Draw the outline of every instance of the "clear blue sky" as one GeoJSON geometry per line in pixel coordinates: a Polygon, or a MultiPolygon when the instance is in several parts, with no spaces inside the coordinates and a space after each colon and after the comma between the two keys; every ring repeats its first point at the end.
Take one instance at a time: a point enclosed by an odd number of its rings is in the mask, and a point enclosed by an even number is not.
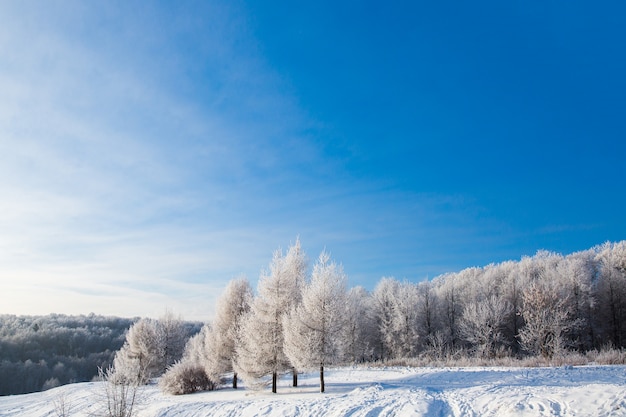
{"type": "Polygon", "coordinates": [[[254,284],[276,248],[287,248],[298,235],[312,262],[324,247],[343,265],[351,284],[371,289],[383,275],[417,281],[451,271],[532,255],[541,249],[567,253],[626,238],[626,5],[622,2],[453,2],[334,2],[222,1],[146,2],[105,1],[5,1],[0,8],[0,313],[41,314],[49,312],[157,316],[167,307],[191,319],[211,317],[214,300],[229,279],[244,273],[254,284]]]}

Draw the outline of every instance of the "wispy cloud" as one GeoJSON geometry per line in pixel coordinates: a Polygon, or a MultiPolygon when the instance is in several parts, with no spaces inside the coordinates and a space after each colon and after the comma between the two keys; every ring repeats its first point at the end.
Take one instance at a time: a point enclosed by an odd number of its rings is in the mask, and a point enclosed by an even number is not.
{"type": "Polygon", "coordinates": [[[273,199],[276,192],[290,193],[289,184],[307,176],[298,170],[322,170],[324,162],[314,145],[302,134],[307,122],[278,77],[265,66],[240,14],[227,4],[204,5],[202,11],[139,9],[121,2],[92,4],[60,9],[51,3],[34,8],[27,4],[3,4],[0,28],[0,90],[3,98],[0,102],[0,210],[0,275],[3,284],[1,308],[6,312],[92,311],[124,315],[155,315],[157,307],[175,304],[188,314],[191,310],[197,317],[211,315],[213,301],[226,281],[240,273],[255,274],[267,261],[275,244],[286,236],[296,237],[290,226],[271,225],[281,207],[273,199]]]}
{"type": "Polygon", "coordinates": [[[326,246],[359,284],[370,283],[384,274],[422,278],[434,261],[441,268],[435,249],[458,244],[496,226],[488,220],[473,224],[479,204],[456,197],[398,192],[386,185],[363,181],[349,174],[343,164],[350,151],[340,155],[328,151],[318,137],[326,134],[323,124],[309,118],[286,82],[267,65],[249,29],[245,13],[228,3],[210,2],[165,9],[125,2],[38,4],[12,2],[0,4],[0,178],[0,313],[90,312],[133,316],[158,315],[168,306],[193,319],[211,316],[215,299],[228,280],[243,272],[254,282],[260,269],[268,264],[273,250],[300,235],[312,259],[326,246]]]}

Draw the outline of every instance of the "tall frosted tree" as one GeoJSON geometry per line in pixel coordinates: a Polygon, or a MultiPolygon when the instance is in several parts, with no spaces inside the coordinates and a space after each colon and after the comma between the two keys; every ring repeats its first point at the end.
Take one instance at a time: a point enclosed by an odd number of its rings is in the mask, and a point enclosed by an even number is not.
{"type": "Polygon", "coordinates": [[[156,322],[157,334],[159,344],[158,373],[161,374],[165,372],[167,368],[182,358],[187,340],[189,336],[181,317],[176,315],[171,310],[167,310],[156,322]]]}
{"type": "Polygon", "coordinates": [[[392,351],[395,357],[411,357],[416,356],[419,338],[419,319],[417,306],[419,302],[419,293],[416,285],[407,281],[404,281],[398,284],[398,291],[395,298],[393,306],[393,330],[395,335],[392,345],[392,351]]]}
{"type": "Polygon", "coordinates": [[[344,310],[345,326],[343,336],[343,344],[344,360],[351,363],[355,363],[364,362],[373,359],[378,339],[378,330],[375,316],[373,314],[373,299],[366,289],[360,286],[350,288],[347,294],[344,310]]]}
{"type": "MultiPolygon", "coordinates": [[[[299,236],[293,245],[289,247],[284,259],[283,267],[286,278],[286,285],[292,297],[288,301],[285,307],[285,312],[289,312],[293,308],[301,303],[302,290],[306,282],[307,264],[306,256],[301,247],[299,236]]],[[[298,372],[296,367],[292,365],[292,384],[295,388],[298,382],[298,372]]]]}
{"type": "Polygon", "coordinates": [[[285,352],[290,361],[299,369],[309,369],[314,366],[320,366],[320,391],[325,392],[324,373],[324,365],[337,362],[341,357],[341,337],[345,324],[344,316],[345,312],[346,291],[345,286],[346,278],[342,268],[330,259],[330,255],[323,251],[313,269],[310,283],[305,286],[302,295],[302,303],[284,317],[285,341],[285,352]]]}
{"type": "MultiPolygon", "coordinates": [[[[300,302],[302,286],[306,276],[306,259],[298,239],[284,256],[280,250],[275,252],[268,271],[262,274],[259,281],[257,294],[250,306],[250,311],[243,316],[237,333],[239,342],[236,346],[236,354],[235,369],[243,378],[247,385],[254,387],[262,386],[260,378],[265,375],[272,374],[272,392],[276,392],[278,373],[288,368],[290,364],[283,350],[283,316],[300,302]]],[[[294,374],[294,386],[297,382],[295,368],[291,367],[294,374]]]]}
{"type": "Polygon", "coordinates": [[[602,319],[602,323],[604,328],[605,339],[611,343],[616,347],[622,347],[626,346],[626,327],[624,324],[626,321],[626,241],[622,241],[617,243],[612,243],[608,242],[597,248],[597,260],[599,264],[599,281],[597,290],[598,304],[598,314],[602,319]]]}
{"type": "Polygon", "coordinates": [[[161,369],[160,364],[160,347],[157,324],[156,320],[144,318],[132,325],[127,333],[126,340],[122,348],[117,353],[115,357],[114,364],[115,371],[119,377],[134,383],[143,384],[149,379],[157,375],[161,369]]]}
{"type": "Polygon", "coordinates": [[[148,379],[162,375],[168,367],[172,365],[182,357],[188,336],[184,323],[181,318],[174,316],[171,312],[167,312],[158,320],[144,318],[135,323],[128,331],[125,343],[115,357],[114,366],[116,372],[125,374],[127,378],[135,378],[141,383],[145,383],[148,379]]]}
{"type": "Polygon", "coordinates": [[[372,295],[374,300],[374,314],[378,322],[379,344],[379,351],[382,360],[387,359],[393,355],[393,350],[395,334],[394,327],[394,320],[395,314],[394,307],[399,289],[399,283],[396,279],[388,277],[383,277],[379,282],[375,288],[372,295]]]}
{"type": "MultiPolygon", "coordinates": [[[[239,278],[230,281],[221,297],[217,300],[216,315],[211,328],[204,332],[207,354],[205,362],[205,370],[210,379],[214,381],[219,381],[224,373],[234,371],[233,362],[235,354],[235,345],[240,321],[244,314],[249,311],[253,295],[251,286],[246,278],[239,278]]],[[[237,372],[233,373],[233,388],[237,388],[237,372]]]]}

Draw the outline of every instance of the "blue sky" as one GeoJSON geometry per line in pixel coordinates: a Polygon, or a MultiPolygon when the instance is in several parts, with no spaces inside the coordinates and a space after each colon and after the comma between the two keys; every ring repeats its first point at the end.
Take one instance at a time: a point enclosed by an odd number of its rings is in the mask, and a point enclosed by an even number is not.
{"type": "Polygon", "coordinates": [[[451,271],[532,255],[541,249],[566,253],[625,238],[626,112],[626,7],[620,2],[341,2],[214,1],[180,2],[52,1],[43,3],[11,1],[0,6],[0,314],[96,313],[130,316],[159,316],[167,307],[190,319],[206,319],[213,314],[213,303],[229,279],[244,274],[254,283],[277,247],[287,248],[298,235],[312,262],[324,247],[343,265],[351,284],[371,289],[383,275],[417,281],[451,271]]]}

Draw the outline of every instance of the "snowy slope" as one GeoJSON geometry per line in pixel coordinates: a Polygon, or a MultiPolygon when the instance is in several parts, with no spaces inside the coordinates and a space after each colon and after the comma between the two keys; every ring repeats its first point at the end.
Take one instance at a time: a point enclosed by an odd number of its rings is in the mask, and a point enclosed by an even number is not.
{"type": "MultiPolygon", "coordinates": [[[[327,394],[318,393],[318,376],[314,373],[301,375],[299,388],[290,388],[288,377],[282,378],[278,394],[229,389],[176,397],[161,394],[155,386],[145,388],[142,407],[137,414],[138,417],[229,416],[563,416],[626,416],[626,366],[589,366],[585,367],[537,368],[340,368],[326,372],[327,394]]],[[[71,416],[87,416],[96,411],[101,389],[100,383],[72,384],[41,393],[0,398],[0,417],[55,417],[54,400],[64,396],[72,408],[71,416]]]]}

